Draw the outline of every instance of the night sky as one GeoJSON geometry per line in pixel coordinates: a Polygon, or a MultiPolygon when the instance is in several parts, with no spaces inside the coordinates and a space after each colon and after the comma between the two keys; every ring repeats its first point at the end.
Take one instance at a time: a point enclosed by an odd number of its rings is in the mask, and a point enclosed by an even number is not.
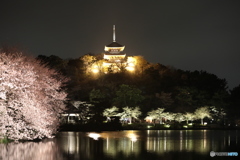
{"type": "Polygon", "coordinates": [[[50,0],[27,1],[21,0],[1,0],[0,5],[0,45],[9,45],[20,46],[35,56],[40,55],[54,55],[64,58],[77,58],[88,53],[100,53],[104,52],[104,46],[112,42],[112,26],[116,24],[116,39],[118,43],[125,45],[125,52],[129,55],[143,55],[149,62],[172,66],[178,69],[189,70],[205,70],[227,80],[230,89],[240,84],[240,4],[239,0],[74,0],[58,0],[54,1],[50,0]]]}

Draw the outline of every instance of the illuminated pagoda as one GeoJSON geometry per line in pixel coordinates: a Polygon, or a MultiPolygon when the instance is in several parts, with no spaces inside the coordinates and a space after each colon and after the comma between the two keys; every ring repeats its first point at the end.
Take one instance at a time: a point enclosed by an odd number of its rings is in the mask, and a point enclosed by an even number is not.
{"type": "Polygon", "coordinates": [[[111,62],[115,62],[125,58],[126,54],[123,53],[123,51],[125,47],[125,46],[122,45],[116,42],[116,36],[115,25],[113,25],[113,42],[111,44],[107,45],[106,45],[104,49],[106,53],[104,55],[104,59],[105,59],[111,62]]]}
{"type": "Polygon", "coordinates": [[[120,44],[116,42],[116,34],[115,25],[113,25],[113,42],[108,45],[106,45],[104,49],[105,51],[103,58],[105,60],[104,65],[104,66],[108,68],[111,67],[114,73],[119,71],[121,66],[124,66],[127,70],[131,71],[134,70],[134,66],[133,57],[126,57],[126,55],[123,51],[125,47],[125,46],[120,44]]]}

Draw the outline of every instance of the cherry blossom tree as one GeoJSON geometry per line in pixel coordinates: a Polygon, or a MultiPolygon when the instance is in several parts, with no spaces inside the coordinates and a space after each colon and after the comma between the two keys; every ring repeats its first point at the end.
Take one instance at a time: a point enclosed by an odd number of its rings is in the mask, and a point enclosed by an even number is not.
{"type": "Polygon", "coordinates": [[[59,123],[59,115],[65,107],[64,102],[67,95],[62,89],[63,83],[66,82],[66,78],[64,78],[55,71],[41,65],[38,61],[33,58],[25,56],[21,53],[0,53],[0,112],[1,116],[0,121],[0,135],[14,140],[25,139],[25,140],[40,139],[46,137],[50,138],[56,133],[59,123]]]}
{"type": "Polygon", "coordinates": [[[157,120],[155,119],[159,120],[159,123],[162,124],[162,119],[164,116],[164,110],[166,109],[162,108],[158,108],[158,109],[150,111],[147,113],[148,117],[154,120],[157,120]]]}
{"type": "Polygon", "coordinates": [[[164,112],[163,116],[165,119],[170,121],[171,123],[172,119],[173,121],[176,115],[176,113],[166,112],[164,112]]]}
{"type": "Polygon", "coordinates": [[[118,110],[120,109],[115,106],[114,106],[110,108],[106,108],[103,112],[103,116],[107,117],[107,120],[111,120],[110,117],[114,116],[118,116],[119,115],[118,110]]]}
{"type": "Polygon", "coordinates": [[[176,121],[180,123],[185,120],[185,116],[181,113],[176,113],[174,118],[175,120],[176,121]]]}
{"type": "Polygon", "coordinates": [[[203,119],[207,117],[207,118],[211,118],[212,117],[210,113],[209,107],[207,106],[203,106],[205,107],[201,107],[197,109],[196,108],[195,114],[197,119],[201,119],[201,123],[203,126],[203,119]]]}
{"type": "Polygon", "coordinates": [[[132,108],[134,107],[125,107],[124,106],[123,111],[122,113],[119,113],[119,115],[121,118],[122,119],[128,118],[129,120],[130,125],[132,122],[132,118],[138,119],[138,118],[141,114],[140,108],[138,107],[132,108]]]}
{"type": "Polygon", "coordinates": [[[185,119],[187,123],[187,125],[189,121],[193,121],[194,120],[196,116],[195,117],[194,113],[186,112],[184,115],[185,119]]]}

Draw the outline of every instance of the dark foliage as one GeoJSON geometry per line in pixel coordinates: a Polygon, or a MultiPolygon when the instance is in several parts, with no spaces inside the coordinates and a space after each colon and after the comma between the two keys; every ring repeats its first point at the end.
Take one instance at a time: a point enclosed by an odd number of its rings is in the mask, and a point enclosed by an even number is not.
{"type": "MultiPolygon", "coordinates": [[[[145,63],[148,67],[142,67],[140,72],[132,73],[125,71],[126,72],[113,73],[93,75],[86,73],[86,66],[81,58],[64,60],[56,56],[49,56],[49,57],[40,55],[36,58],[41,60],[42,62],[47,65],[58,70],[71,79],[68,85],[69,100],[90,101],[90,94],[93,89],[99,91],[103,96],[97,99],[98,103],[94,102],[96,106],[96,114],[99,113],[106,108],[112,107],[114,105],[124,105],[119,101],[117,101],[117,92],[122,84],[128,85],[130,88],[133,87],[141,91],[140,95],[143,96],[141,103],[136,103],[141,109],[143,117],[148,111],[161,107],[166,109],[166,111],[177,112],[192,112],[197,108],[203,106],[214,106],[217,108],[222,108],[226,110],[230,118],[239,119],[240,111],[240,86],[237,87],[230,91],[230,95],[227,89],[227,83],[225,79],[219,79],[216,75],[203,71],[184,71],[160,64],[155,64],[145,63]]],[[[101,59],[100,55],[96,55],[96,60],[101,59]]],[[[95,116],[100,116],[99,114],[95,116]]]]}

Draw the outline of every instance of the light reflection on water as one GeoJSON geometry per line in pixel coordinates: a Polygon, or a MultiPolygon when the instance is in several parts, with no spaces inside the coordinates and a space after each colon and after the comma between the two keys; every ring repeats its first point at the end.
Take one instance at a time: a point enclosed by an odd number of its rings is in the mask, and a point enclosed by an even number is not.
{"type": "Polygon", "coordinates": [[[40,142],[36,143],[36,142],[14,143],[4,144],[0,144],[0,160],[63,160],[62,154],[59,151],[59,146],[57,146],[54,140],[46,140],[48,141],[40,142]]]}
{"type": "Polygon", "coordinates": [[[152,153],[160,157],[164,156],[167,153],[171,153],[182,152],[186,154],[189,153],[196,153],[204,156],[209,157],[210,151],[222,152],[231,151],[236,151],[239,147],[239,131],[222,131],[200,130],[149,130],[147,131],[130,131],[108,132],[96,133],[74,132],[62,132],[55,138],[51,140],[45,140],[41,142],[9,143],[11,144],[0,144],[0,159],[19,160],[65,160],[69,159],[73,160],[78,159],[100,159],[104,157],[118,158],[119,154],[120,154],[124,157],[134,156],[139,158],[144,153],[152,153]],[[236,150],[228,150],[232,148],[236,150]]]}
{"type": "Polygon", "coordinates": [[[155,152],[158,154],[163,154],[164,152],[179,151],[187,151],[191,152],[192,151],[200,153],[209,153],[211,150],[210,142],[207,138],[207,132],[209,132],[205,130],[200,132],[200,135],[199,132],[186,130],[180,131],[171,131],[165,130],[163,131],[154,131],[153,130],[151,134],[148,134],[146,148],[147,150],[155,152]],[[158,132],[156,133],[153,132],[158,132]]]}

